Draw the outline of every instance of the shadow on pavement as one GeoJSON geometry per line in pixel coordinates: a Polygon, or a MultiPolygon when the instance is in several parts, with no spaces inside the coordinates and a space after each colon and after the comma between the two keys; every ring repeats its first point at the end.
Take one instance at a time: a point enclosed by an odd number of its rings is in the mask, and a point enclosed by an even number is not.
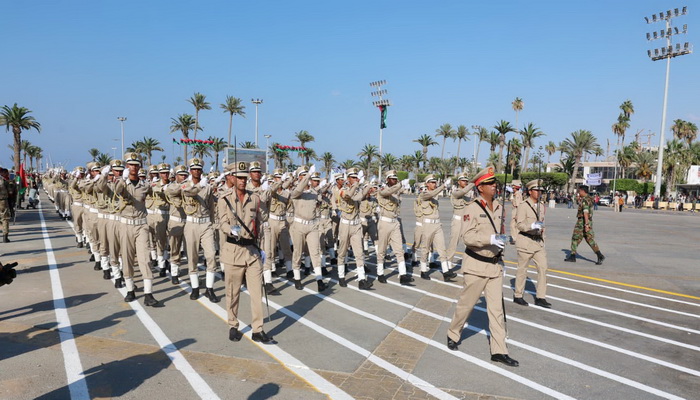
{"type": "MultiPolygon", "coordinates": [[[[37,312],[53,310],[54,308],[54,304],[53,300],[43,301],[35,304],[4,311],[0,311],[0,316],[9,315],[7,318],[0,319],[0,321],[7,320],[37,312]],[[20,313],[13,314],[18,311],[20,313]]],[[[67,307],[71,307],[95,300],[107,294],[108,293],[103,292],[101,293],[97,293],[81,295],[71,296],[64,299],[67,307]]]]}
{"type": "Polygon", "coordinates": [[[280,389],[279,385],[272,383],[266,383],[260,387],[248,397],[248,400],[263,400],[271,398],[275,396],[279,393],[279,389],[280,389]]]}

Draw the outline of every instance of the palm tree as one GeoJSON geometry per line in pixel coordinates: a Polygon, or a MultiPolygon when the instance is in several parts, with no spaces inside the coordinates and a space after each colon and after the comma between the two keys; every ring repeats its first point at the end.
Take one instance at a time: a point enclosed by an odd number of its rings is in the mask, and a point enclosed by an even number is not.
{"type": "Polygon", "coordinates": [[[12,130],[14,142],[14,156],[13,158],[15,171],[19,171],[20,165],[20,158],[21,136],[22,131],[33,129],[40,133],[41,129],[41,125],[34,117],[29,115],[31,111],[24,107],[19,107],[16,102],[12,107],[4,106],[0,112],[0,125],[6,125],[6,131],[12,130]]]}
{"type": "Polygon", "coordinates": [[[392,170],[397,168],[400,164],[400,160],[390,153],[386,153],[381,156],[380,164],[381,163],[383,169],[388,170],[392,170]]]}
{"type": "Polygon", "coordinates": [[[522,144],[525,151],[525,155],[522,163],[521,171],[525,171],[527,164],[528,166],[530,151],[534,145],[534,140],[538,137],[544,136],[544,133],[535,127],[533,123],[528,123],[520,133],[522,137],[522,144]]]}
{"type": "Polygon", "coordinates": [[[175,159],[175,163],[176,165],[180,165],[184,162],[183,161],[182,157],[178,156],[175,159]]]}
{"type": "Polygon", "coordinates": [[[112,161],[112,157],[107,153],[99,153],[97,157],[93,160],[97,162],[101,165],[107,165],[112,161]]]}
{"type": "Polygon", "coordinates": [[[567,156],[565,159],[560,157],[560,166],[555,168],[558,172],[562,172],[566,173],[569,178],[567,181],[567,185],[566,192],[569,192],[569,186],[570,182],[574,179],[576,168],[576,163],[575,158],[571,155],[567,154],[567,156]]]}
{"type": "Polygon", "coordinates": [[[22,161],[25,166],[25,170],[26,169],[27,163],[28,153],[27,155],[28,150],[32,147],[32,144],[27,140],[22,140],[20,144],[21,156],[22,161]]]}
{"type": "MultiPolygon", "coordinates": [[[[372,159],[379,156],[378,150],[377,146],[370,144],[365,144],[361,151],[357,155],[361,160],[366,158],[366,163],[370,169],[372,165],[372,159]]],[[[371,171],[369,169],[367,170],[368,176],[371,175],[371,171]]]]}
{"type": "Polygon", "coordinates": [[[206,96],[198,92],[196,92],[191,98],[187,100],[187,101],[194,106],[195,110],[195,120],[194,139],[198,138],[197,137],[197,131],[201,130],[198,121],[198,114],[200,110],[210,110],[211,108],[210,103],[206,101],[206,96]]]}
{"type": "Polygon", "coordinates": [[[612,125],[612,130],[615,135],[618,136],[618,147],[624,147],[624,139],[626,130],[630,127],[629,120],[622,112],[618,117],[617,122],[612,125]]]}
{"type": "Polygon", "coordinates": [[[459,125],[453,137],[455,139],[457,139],[458,143],[458,147],[456,156],[458,160],[460,155],[461,141],[464,140],[469,140],[468,135],[470,134],[469,133],[465,125],[459,125]]]}
{"type": "Polygon", "coordinates": [[[440,159],[444,159],[444,154],[446,139],[449,138],[453,138],[456,132],[449,123],[445,123],[439,127],[436,131],[436,137],[443,137],[443,141],[440,159]]]}
{"type": "Polygon", "coordinates": [[[193,147],[192,152],[193,157],[197,157],[201,159],[203,159],[206,157],[211,157],[211,148],[207,146],[202,145],[198,145],[193,147]]]}
{"type": "Polygon", "coordinates": [[[160,146],[160,142],[156,139],[148,137],[144,137],[142,141],[140,142],[141,146],[141,151],[147,158],[148,164],[152,166],[152,153],[155,151],[164,151],[164,149],[160,146]]]}
{"type": "Polygon", "coordinates": [[[517,138],[513,138],[507,145],[510,146],[509,157],[506,161],[506,165],[511,167],[510,175],[514,177],[515,166],[520,162],[520,158],[522,154],[522,145],[517,138]]]}
{"type": "MultiPolygon", "coordinates": [[[[196,127],[196,122],[193,116],[185,113],[180,115],[176,118],[171,118],[170,134],[172,133],[180,131],[185,139],[189,139],[189,132],[195,128],[201,130],[197,125],[196,127]]],[[[184,146],[184,156],[183,160],[187,161],[188,155],[188,146],[186,143],[184,146]]]]}
{"type": "Polygon", "coordinates": [[[228,140],[227,144],[230,148],[231,143],[232,129],[232,121],[234,115],[239,115],[245,118],[245,106],[242,105],[242,99],[227,95],[226,98],[225,103],[220,104],[220,108],[224,110],[225,113],[229,113],[230,117],[229,123],[228,140]]]}
{"type": "Polygon", "coordinates": [[[655,155],[651,152],[641,152],[636,155],[635,163],[636,161],[637,166],[635,170],[635,175],[644,182],[646,182],[650,179],[656,168],[656,159],[655,155]]]}
{"type": "Polygon", "coordinates": [[[331,173],[333,171],[333,167],[336,162],[332,153],[330,152],[325,152],[321,155],[320,160],[321,160],[323,164],[323,168],[322,168],[326,175],[329,181],[330,181],[331,173]]]}
{"type": "Polygon", "coordinates": [[[222,138],[210,137],[207,139],[214,142],[211,146],[211,149],[214,153],[215,161],[215,170],[218,171],[219,169],[219,152],[226,150],[228,143],[222,138]]]}
{"type": "Polygon", "coordinates": [[[550,161],[550,157],[556,152],[558,147],[553,141],[549,141],[549,142],[545,147],[545,151],[546,151],[548,155],[547,162],[548,164],[550,161]]]}
{"type": "MultiPolygon", "coordinates": [[[[305,147],[306,143],[315,141],[315,138],[308,131],[304,130],[299,130],[301,131],[294,133],[295,139],[293,140],[299,142],[301,147],[305,147]]],[[[300,152],[300,159],[303,163],[308,164],[308,158],[304,152],[300,152]]]]}
{"type": "Polygon", "coordinates": [[[416,173],[417,174],[420,169],[420,164],[424,159],[424,153],[420,150],[418,150],[414,152],[414,153],[411,157],[414,163],[414,173],[416,173]]]}
{"type": "Polygon", "coordinates": [[[510,132],[515,132],[515,130],[510,124],[510,123],[504,120],[500,120],[495,126],[494,124],[494,128],[499,134],[499,153],[497,167],[497,171],[503,172],[503,151],[506,141],[506,134],[510,132]]]}
{"type": "Polygon", "coordinates": [[[275,142],[270,145],[269,151],[271,152],[275,166],[275,168],[284,168],[285,161],[289,161],[290,159],[288,153],[285,151],[279,150],[278,147],[281,144],[275,142]]]}
{"type": "Polygon", "coordinates": [[[496,153],[496,148],[500,142],[500,137],[499,133],[494,131],[490,131],[488,136],[485,140],[490,146],[490,156],[496,153]]]}
{"type": "Polygon", "coordinates": [[[632,114],[634,114],[634,107],[631,101],[628,99],[621,104],[619,108],[620,108],[627,119],[629,120],[632,114]]]}
{"type": "Polygon", "coordinates": [[[403,155],[399,160],[399,164],[401,169],[407,171],[414,171],[415,161],[412,155],[403,155]]]}
{"type": "Polygon", "coordinates": [[[339,165],[343,168],[347,170],[347,169],[355,167],[357,161],[348,159],[344,161],[339,165]]]}
{"type": "Polygon", "coordinates": [[[574,158],[575,164],[574,174],[571,179],[571,185],[575,186],[575,179],[578,174],[578,167],[580,166],[583,155],[593,153],[599,146],[595,137],[589,130],[578,130],[571,133],[571,138],[567,138],[561,143],[562,151],[567,153],[574,158]]]}
{"type": "Polygon", "coordinates": [[[92,148],[88,150],[93,162],[97,160],[96,159],[100,154],[100,153],[99,149],[93,148],[92,148]]]}
{"type": "Polygon", "coordinates": [[[419,143],[422,147],[422,154],[423,168],[425,171],[426,167],[428,147],[439,144],[429,135],[425,134],[416,139],[412,141],[419,143]]]}
{"type": "Polygon", "coordinates": [[[256,149],[257,147],[254,142],[248,141],[244,141],[246,142],[241,142],[237,145],[241,148],[244,149],[256,149]]]}
{"type": "Polygon", "coordinates": [[[517,129],[518,124],[518,120],[519,112],[523,110],[524,106],[524,103],[522,99],[518,97],[516,97],[514,101],[510,104],[512,104],[512,108],[515,112],[516,116],[515,121],[515,125],[514,125],[517,129]]]}
{"type": "Polygon", "coordinates": [[[489,136],[489,130],[481,126],[473,126],[473,128],[475,128],[474,134],[478,137],[478,141],[476,151],[474,163],[475,167],[476,166],[478,162],[480,150],[480,143],[487,140],[489,136]]]}
{"type": "Polygon", "coordinates": [[[621,151],[617,151],[617,161],[619,165],[621,170],[621,174],[620,176],[624,179],[626,176],[626,170],[631,166],[634,161],[636,156],[636,152],[634,150],[631,146],[624,146],[621,151]]]}
{"type": "Polygon", "coordinates": [[[143,143],[139,140],[137,140],[126,147],[126,151],[129,152],[135,152],[139,154],[139,155],[143,155],[144,154],[143,147],[143,143]]]}
{"type": "Polygon", "coordinates": [[[671,127],[671,129],[675,137],[680,140],[685,140],[689,147],[697,136],[698,129],[696,125],[693,123],[679,119],[676,119],[671,127]]]}
{"type": "Polygon", "coordinates": [[[41,153],[42,149],[40,147],[36,146],[32,146],[28,149],[27,154],[30,160],[30,170],[34,170],[38,170],[38,165],[36,169],[34,167],[34,160],[37,160],[37,165],[38,163],[38,159],[37,156],[41,153]]]}

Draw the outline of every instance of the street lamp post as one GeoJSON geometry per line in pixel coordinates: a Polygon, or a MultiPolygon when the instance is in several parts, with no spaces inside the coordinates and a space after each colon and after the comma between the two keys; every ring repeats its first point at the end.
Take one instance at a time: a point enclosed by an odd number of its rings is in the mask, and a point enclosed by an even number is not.
{"type": "Polygon", "coordinates": [[[265,161],[266,167],[266,173],[270,174],[269,173],[269,139],[270,139],[272,135],[271,135],[268,134],[263,136],[266,138],[266,150],[265,155],[266,157],[265,161]]]}
{"type": "Polygon", "coordinates": [[[256,109],[255,126],[255,146],[258,147],[258,106],[263,103],[263,99],[251,99],[251,102],[255,104],[256,109]]]}
{"type": "Polygon", "coordinates": [[[477,172],[477,166],[478,162],[476,159],[477,149],[477,145],[479,141],[478,139],[480,134],[481,129],[481,125],[472,125],[473,135],[474,133],[475,138],[474,143],[473,164],[473,173],[476,174],[477,172]]]}
{"type": "Polygon", "coordinates": [[[673,36],[687,33],[687,24],[684,24],[682,30],[672,26],[672,18],[687,15],[687,8],[685,5],[680,12],[678,8],[657,14],[653,14],[650,18],[645,16],[645,21],[649,24],[664,21],[666,26],[660,31],[655,31],[646,34],[647,40],[666,39],[666,46],[660,49],[648,50],[648,55],[652,61],[656,61],[666,59],[666,72],[662,116],[658,154],[656,177],[654,196],[655,198],[654,207],[658,209],[658,204],[661,191],[665,133],[670,69],[671,58],[692,53],[692,47],[687,41],[682,48],[679,42],[674,48],[672,41],[673,36]]]}
{"type": "Polygon", "coordinates": [[[388,99],[383,99],[382,96],[387,94],[387,89],[381,89],[382,85],[386,85],[386,80],[370,82],[370,87],[375,87],[378,89],[370,94],[374,97],[378,97],[379,100],[373,101],[373,106],[380,108],[380,118],[379,141],[379,156],[378,181],[382,182],[382,157],[383,153],[382,149],[383,133],[383,128],[385,128],[385,122],[387,109],[391,104],[388,99]]]}
{"type": "Polygon", "coordinates": [[[117,118],[120,122],[121,128],[121,154],[123,158],[124,152],[124,121],[128,120],[127,119],[126,117],[119,117],[117,118]]]}

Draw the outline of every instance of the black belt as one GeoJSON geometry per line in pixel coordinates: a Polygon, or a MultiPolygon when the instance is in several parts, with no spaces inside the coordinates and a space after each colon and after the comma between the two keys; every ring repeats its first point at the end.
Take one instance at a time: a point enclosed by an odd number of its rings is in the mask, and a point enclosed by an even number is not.
{"type": "Polygon", "coordinates": [[[524,232],[520,231],[519,234],[529,238],[536,241],[542,241],[543,239],[544,238],[540,235],[537,235],[531,234],[524,232]]]}
{"type": "Polygon", "coordinates": [[[473,251],[468,248],[466,248],[465,253],[469,256],[479,261],[495,264],[501,261],[502,259],[502,255],[498,255],[494,257],[488,257],[480,255],[473,251]]]}
{"type": "Polygon", "coordinates": [[[256,244],[255,240],[246,238],[235,238],[234,236],[228,235],[227,234],[226,241],[229,243],[235,244],[243,246],[250,245],[256,245],[256,244]]]}

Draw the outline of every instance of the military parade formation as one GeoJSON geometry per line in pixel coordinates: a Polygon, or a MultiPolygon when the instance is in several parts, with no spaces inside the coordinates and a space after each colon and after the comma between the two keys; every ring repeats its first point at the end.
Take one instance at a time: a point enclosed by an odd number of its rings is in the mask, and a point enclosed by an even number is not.
{"type": "MultiPolygon", "coordinates": [[[[113,280],[115,288],[126,288],[125,302],[136,301],[135,267],[142,277],[144,306],[159,307],[163,304],[153,296],[153,279],[168,277],[173,285],[181,285],[181,276],[191,286],[190,300],[200,299],[200,278],[204,278],[203,296],[213,303],[221,301],[213,289],[217,277],[224,281],[230,341],[241,340],[237,315],[242,286],[251,294],[252,340],[263,343],[277,343],[263,329],[263,300],[280,292],[273,284],[273,276],[287,279],[298,291],[304,288],[301,278],[313,274],[319,293],[328,289],[327,278],[335,273],[340,287],[347,287],[351,260],[360,291],[375,287],[366,262],[371,241],[376,257],[376,282],[387,284],[387,268],[394,262],[400,285],[414,286],[412,267],[417,266],[422,280],[431,280],[431,267],[439,270],[443,281],[454,283],[457,251],[464,245],[466,255],[460,266],[464,281],[447,337],[448,349],[457,350],[466,321],[483,291],[487,302],[492,360],[516,367],[519,363],[508,355],[501,282],[504,274],[503,251],[507,242],[517,245],[518,265],[513,301],[527,307],[523,295],[528,262],[535,262],[538,275],[535,305],[547,308],[553,306],[546,300],[547,260],[544,244],[545,212],[541,194],[545,189],[540,179],[526,183],[525,201],[517,185],[512,200],[511,236],[500,230],[505,215],[493,166],[489,166],[470,178],[460,173],[454,184],[439,181],[435,175],[426,175],[413,205],[416,226],[412,246],[408,248],[399,211],[403,195],[410,192],[393,170],[384,172],[383,182],[365,181],[364,171],[354,168],[334,173],[326,181],[313,166],[301,166],[292,173],[277,169],[265,176],[260,162],[232,162],[220,173],[213,171],[204,176],[204,162],[198,158],[189,159],[188,166],[163,163],[145,168],[139,153],[127,153],[123,160],[113,159],[108,166],[92,161],[71,171],[52,169],[42,177],[44,190],[61,218],[72,221],[77,248],[86,248],[95,271],[101,271],[103,280],[113,280]],[[439,197],[448,196],[453,210],[449,239],[446,243],[439,211],[439,197]]],[[[598,264],[604,259],[593,239],[592,212],[585,187],[581,187],[579,216],[572,239],[572,251],[565,261],[575,261],[576,245],[585,238],[598,255],[598,264]]],[[[9,189],[5,184],[0,189],[0,200],[9,189]]]]}

